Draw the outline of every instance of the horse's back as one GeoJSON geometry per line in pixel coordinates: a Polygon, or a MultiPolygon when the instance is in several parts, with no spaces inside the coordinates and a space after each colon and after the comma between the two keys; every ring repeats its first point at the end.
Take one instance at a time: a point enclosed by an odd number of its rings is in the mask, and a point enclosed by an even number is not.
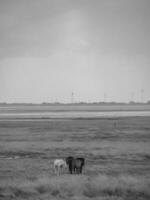
{"type": "Polygon", "coordinates": [[[56,166],[62,166],[66,164],[65,160],[61,159],[55,159],[54,162],[54,166],[58,165],[56,166]]]}

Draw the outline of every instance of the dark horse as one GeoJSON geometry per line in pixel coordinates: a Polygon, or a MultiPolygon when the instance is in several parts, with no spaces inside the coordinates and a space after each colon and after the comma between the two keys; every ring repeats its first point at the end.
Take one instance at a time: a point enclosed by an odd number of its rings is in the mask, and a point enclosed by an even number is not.
{"type": "Polygon", "coordinates": [[[75,158],[71,156],[66,158],[66,163],[67,163],[70,174],[74,173],[78,174],[81,174],[82,172],[83,167],[85,163],[85,159],[81,157],[79,157],[75,158]]]}

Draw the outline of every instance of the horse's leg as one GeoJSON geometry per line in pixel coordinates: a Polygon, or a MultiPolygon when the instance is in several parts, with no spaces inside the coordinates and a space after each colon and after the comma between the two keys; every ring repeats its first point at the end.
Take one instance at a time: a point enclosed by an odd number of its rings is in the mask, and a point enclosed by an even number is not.
{"type": "Polygon", "coordinates": [[[70,174],[72,174],[72,168],[70,168],[70,174]]]}
{"type": "Polygon", "coordinates": [[[82,165],[80,168],[80,174],[82,174],[82,165]]]}
{"type": "Polygon", "coordinates": [[[61,165],[60,168],[60,174],[64,173],[63,172],[64,165],[61,165]]]}
{"type": "Polygon", "coordinates": [[[59,168],[59,176],[61,173],[61,165],[59,168]]]}
{"type": "Polygon", "coordinates": [[[61,174],[60,173],[60,168],[58,166],[58,171],[57,175],[61,174]]]}
{"type": "Polygon", "coordinates": [[[69,165],[69,171],[71,175],[72,173],[72,167],[73,166],[69,165]]]}
{"type": "Polygon", "coordinates": [[[57,166],[57,175],[59,175],[60,171],[59,166],[57,166]]]}
{"type": "Polygon", "coordinates": [[[77,173],[77,169],[74,165],[74,173],[76,174],[77,173]]]}
{"type": "Polygon", "coordinates": [[[60,166],[60,174],[64,173],[63,172],[63,166],[60,166]]]}

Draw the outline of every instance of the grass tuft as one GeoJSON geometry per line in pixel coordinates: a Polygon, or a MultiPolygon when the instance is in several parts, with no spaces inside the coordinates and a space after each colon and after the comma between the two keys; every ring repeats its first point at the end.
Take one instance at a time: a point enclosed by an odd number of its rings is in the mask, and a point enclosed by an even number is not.
{"type": "MultiPolygon", "coordinates": [[[[114,177],[106,175],[99,175],[95,177],[89,177],[85,175],[78,176],[76,175],[64,175],[56,177],[56,176],[49,178],[46,177],[40,178],[35,181],[31,181],[27,180],[23,183],[19,183],[13,184],[9,183],[5,188],[5,191],[1,186],[1,192],[7,191],[8,193],[17,198],[23,198],[27,199],[31,197],[35,197],[39,196],[48,195],[53,198],[72,199],[82,198],[85,199],[90,199],[92,198],[96,199],[98,198],[103,199],[114,200],[112,199],[119,200],[149,200],[150,198],[150,194],[149,190],[150,182],[148,179],[131,177],[132,176],[124,176],[114,177]]],[[[0,194],[3,195],[3,193],[0,194]]]]}

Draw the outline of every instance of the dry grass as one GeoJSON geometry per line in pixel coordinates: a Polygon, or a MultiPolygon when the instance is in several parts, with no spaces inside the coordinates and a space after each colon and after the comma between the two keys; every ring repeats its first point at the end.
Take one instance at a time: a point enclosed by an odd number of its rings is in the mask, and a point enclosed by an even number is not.
{"type": "Polygon", "coordinates": [[[45,198],[46,195],[52,198],[59,199],[59,198],[66,199],[77,199],[77,197],[83,199],[89,198],[95,199],[99,198],[104,199],[114,199],[118,200],[122,199],[127,200],[125,199],[136,200],[134,199],[140,200],[144,199],[145,200],[150,200],[150,190],[149,192],[150,184],[150,180],[147,179],[128,176],[123,176],[115,177],[104,175],[99,175],[95,177],[91,177],[84,175],[79,176],[77,175],[63,175],[61,176],[54,176],[50,178],[44,177],[40,178],[35,181],[26,180],[23,182],[10,182],[6,184],[1,185],[0,191],[1,197],[10,197],[22,199],[31,199],[42,197],[40,198],[45,198]]]}

